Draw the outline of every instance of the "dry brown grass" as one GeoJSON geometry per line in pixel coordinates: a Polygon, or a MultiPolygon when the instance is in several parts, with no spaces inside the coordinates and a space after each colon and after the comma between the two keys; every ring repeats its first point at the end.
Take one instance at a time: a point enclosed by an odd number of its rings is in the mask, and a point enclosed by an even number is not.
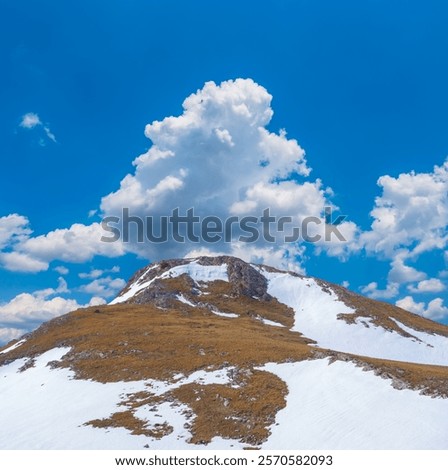
{"type": "Polygon", "coordinates": [[[177,300],[176,296],[182,294],[186,299],[199,307],[210,311],[215,310],[226,313],[233,313],[254,318],[259,317],[279,323],[290,329],[294,323],[294,310],[270,296],[266,296],[262,299],[241,294],[238,285],[218,280],[207,283],[196,284],[187,274],[178,277],[154,280],[151,288],[125,303],[150,304],[165,308],[174,308],[178,310],[185,310],[185,304],[177,300]]]}
{"type": "MultiPolygon", "coordinates": [[[[167,290],[180,293],[191,302],[196,304],[200,307],[210,310],[216,309],[221,312],[228,313],[233,313],[245,317],[255,318],[259,317],[279,323],[290,329],[294,323],[294,310],[274,298],[267,300],[261,300],[245,296],[243,297],[236,294],[232,289],[232,284],[222,281],[213,281],[204,286],[202,291],[193,294],[188,279],[185,279],[181,276],[177,278],[163,280],[167,290]]],[[[177,301],[177,309],[182,309],[184,304],[181,302],[177,301]]]]}
{"type": "Polygon", "coordinates": [[[194,383],[182,386],[172,392],[175,398],[189,405],[195,415],[190,425],[192,436],[191,442],[197,444],[209,443],[216,436],[235,439],[251,445],[260,445],[269,435],[269,427],[274,423],[277,412],[286,405],[285,397],[287,393],[287,388],[285,383],[275,375],[268,372],[257,371],[251,372],[241,373],[238,387],[217,384],[205,385],[194,383]]]}
{"type": "Polygon", "coordinates": [[[181,311],[177,309],[162,310],[150,305],[139,305],[122,304],[111,306],[93,307],[76,311],[44,324],[32,334],[24,344],[0,358],[0,364],[21,357],[33,357],[56,347],[71,347],[70,351],[57,365],[73,369],[78,378],[92,379],[101,382],[110,382],[149,379],[168,380],[178,373],[187,374],[203,368],[218,369],[225,366],[233,365],[241,368],[261,365],[268,361],[302,360],[310,356],[309,341],[300,334],[286,329],[268,326],[248,316],[228,319],[217,316],[205,309],[190,307],[184,304],[181,311]]]}
{"type": "Polygon", "coordinates": [[[112,427],[115,428],[122,427],[131,431],[131,434],[136,435],[142,435],[154,438],[159,439],[169,434],[173,431],[173,428],[165,422],[161,423],[155,423],[151,425],[135,416],[131,410],[130,410],[113,413],[109,418],[92,420],[84,424],[87,425],[98,428],[108,428],[112,427]]]}

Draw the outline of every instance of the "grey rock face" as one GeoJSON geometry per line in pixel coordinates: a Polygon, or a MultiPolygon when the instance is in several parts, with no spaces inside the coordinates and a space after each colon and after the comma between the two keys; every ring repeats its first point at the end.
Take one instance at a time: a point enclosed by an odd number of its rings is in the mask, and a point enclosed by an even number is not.
{"type": "MultiPolygon", "coordinates": [[[[197,263],[204,266],[213,266],[227,264],[227,271],[230,285],[232,297],[237,297],[241,295],[266,301],[272,298],[267,292],[268,287],[266,278],[254,267],[238,258],[227,256],[208,257],[204,256],[197,259],[197,263]]],[[[140,270],[132,277],[128,284],[121,293],[125,293],[133,283],[139,280],[140,284],[154,279],[154,281],[146,288],[125,302],[127,303],[146,304],[154,304],[159,307],[165,308],[182,292],[171,287],[162,279],[155,279],[165,272],[174,267],[183,265],[193,261],[188,259],[173,259],[154,264],[151,270],[151,265],[140,270]]],[[[184,286],[189,294],[195,295],[196,286],[194,281],[188,275],[183,275],[182,278],[184,286]]]]}

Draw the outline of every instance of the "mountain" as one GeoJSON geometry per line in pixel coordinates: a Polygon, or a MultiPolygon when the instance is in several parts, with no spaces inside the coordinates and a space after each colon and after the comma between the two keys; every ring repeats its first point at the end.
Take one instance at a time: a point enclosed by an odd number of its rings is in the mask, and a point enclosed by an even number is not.
{"type": "Polygon", "coordinates": [[[101,449],[245,449],[447,449],[448,437],[448,327],[410,313],[389,304],[365,298],[335,284],[266,266],[249,264],[230,256],[160,261],[137,272],[110,305],[81,309],[48,322],[33,332],[0,349],[0,449],[101,449]]]}

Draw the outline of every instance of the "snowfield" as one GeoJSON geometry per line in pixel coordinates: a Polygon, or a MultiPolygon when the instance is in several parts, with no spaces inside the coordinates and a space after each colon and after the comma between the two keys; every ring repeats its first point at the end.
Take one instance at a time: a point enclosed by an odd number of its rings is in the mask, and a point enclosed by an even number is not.
{"type": "Polygon", "coordinates": [[[369,318],[361,318],[368,324],[368,328],[358,320],[356,324],[349,324],[337,318],[339,313],[354,313],[353,309],[340,301],[334,292],[329,293],[324,291],[314,279],[297,277],[287,273],[272,273],[261,269],[262,274],[268,279],[268,293],[275,297],[281,302],[291,307],[295,312],[295,322],[292,329],[301,333],[305,336],[316,341],[318,346],[338,351],[378,358],[437,365],[448,365],[448,337],[419,332],[396,322],[404,330],[417,337],[420,341],[402,336],[395,332],[388,331],[371,323],[369,318]]]}
{"type": "Polygon", "coordinates": [[[428,397],[411,390],[396,390],[391,385],[391,381],[378,378],[372,371],[368,372],[363,371],[352,363],[336,362],[330,365],[326,359],[280,364],[271,363],[260,369],[274,373],[288,384],[287,406],[277,414],[276,425],[271,427],[272,434],[262,449],[404,449],[447,449],[448,437],[448,400],[428,397]]]}

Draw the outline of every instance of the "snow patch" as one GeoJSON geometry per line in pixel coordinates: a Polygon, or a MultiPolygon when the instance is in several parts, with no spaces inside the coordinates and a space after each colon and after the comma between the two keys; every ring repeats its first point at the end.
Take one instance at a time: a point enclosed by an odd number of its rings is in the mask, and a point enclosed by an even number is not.
{"type": "Polygon", "coordinates": [[[4,354],[14,350],[20,346],[27,341],[24,339],[15,343],[11,346],[7,348],[2,351],[0,351],[0,354],[4,354]]]}
{"type": "Polygon", "coordinates": [[[213,314],[223,317],[230,318],[235,318],[239,317],[239,315],[232,313],[228,313],[222,312],[215,310],[211,310],[213,314]]]}
{"type": "Polygon", "coordinates": [[[270,326],[283,327],[283,328],[285,327],[283,324],[273,321],[266,319],[263,318],[258,316],[257,319],[258,320],[265,324],[270,326]]]}
{"type": "Polygon", "coordinates": [[[192,261],[192,262],[172,268],[161,275],[161,278],[171,278],[180,276],[187,273],[195,282],[210,282],[220,280],[227,282],[229,281],[227,271],[227,264],[224,264],[215,266],[211,265],[205,266],[200,264],[196,261],[192,261]]]}
{"type": "Polygon", "coordinates": [[[194,307],[196,306],[195,304],[191,302],[187,299],[181,294],[180,294],[175,298],[181,302],[187,305],[194,307]]]}

